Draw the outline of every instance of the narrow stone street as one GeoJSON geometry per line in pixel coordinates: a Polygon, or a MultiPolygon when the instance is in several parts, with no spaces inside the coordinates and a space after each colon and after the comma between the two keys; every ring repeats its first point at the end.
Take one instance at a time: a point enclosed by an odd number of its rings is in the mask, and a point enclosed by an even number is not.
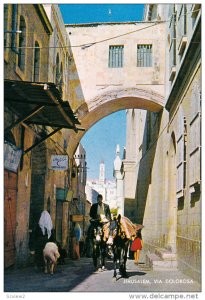
{"type": "Polygon", "coordinates": [[[111,260],[107,260],[107,270],[102,272],[95,272],[92,262],[93,259],[84,257],[77,261],[67,259],[65,265],[58,265],[56,272],[54,275],[45,274],[35,270],[33,266],[17,270],[8,270],[5,272],[4,285],[4,292],[144,292],[200,292],[200,285],[179,271],[154,271],[146,267],[142,256],[141,263],[136,266],[133,260],[128,259],[127,264],[127,270],[129,278],[125,279],[118,274],[117,280],[113,279],[113,264],[111,260]]]}
{"type": "MultiPolygon", "coordinates": [[[[84,298],[90,293],[119,293],[176,293],[176,297],[144,297],[154,300],[195,300],[202,289],[202,151],[202,76],[201,31],[202,3],[132,3],[3,3],[4,29],[4,138],[4,172],[3,239],[2,288],[5,298],[26,298],[26,293],[51,293],[58,300],[54,292],[76,297],[79,292],[84,298]],[[121,258],[129,255],[126,266],[127,276],[123,279],[118,271],[117,278],[113,278],[115,265],[111,259],[106,260],[105,269],[96,271],[96,258],[105,254],[121,258]],[[49,262],[55,264],[59,263],[53,275],[45,274],[41,266],[49,262]],[[178,293],[191,293],[186,297],[177,297],[178,293]]],[[[125,271],[125,266],[121,267],[121,272],[125,271]]],[[[137,300],[137,296],[127,298],[137,300]]]]}

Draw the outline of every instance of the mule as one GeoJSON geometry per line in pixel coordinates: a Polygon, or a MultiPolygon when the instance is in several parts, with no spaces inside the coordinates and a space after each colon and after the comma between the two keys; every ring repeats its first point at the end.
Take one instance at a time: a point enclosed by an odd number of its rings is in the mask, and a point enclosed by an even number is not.
{"type": "Polygon", "coordinates": [[[98,270],[105,270],[105,262],[107,246],[106,241],[104,241],[104,234],[102,226],[99,222],[95,221],[94,221],[92,225],[93,226],[92,239],[93,249],[92,254],[94,267],[98,270]]]}
{"type": "Polygon", "coordinates": [[[114,270],[113,279],[114,277],[117,281],[117,264],[119,260],[119,271],[121,275],[121,277],[126,278],[128,278],[128,275],[126,269],[127,256],[128,252],[130,238],[127,237],[125,233],[124,229],[121,223],[121,215],[119,215],[117,219],[114,222],[112,226],[113,226],[113,246],[112,244],[113,256],[114,270]]]}

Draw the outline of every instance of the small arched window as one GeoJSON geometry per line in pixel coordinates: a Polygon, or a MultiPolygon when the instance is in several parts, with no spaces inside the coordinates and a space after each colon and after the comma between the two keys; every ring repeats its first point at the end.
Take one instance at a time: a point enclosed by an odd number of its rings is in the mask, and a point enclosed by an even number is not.
{"type": "Polygon", "coordinates": [[[62,62],[60,66],[59,56],[57,53],[56,62],[56,84],[57,88],[60,92],[60,93],[62,97],[62,80],[63,76],[62,75],[63,71],[62,62]]]}
{"type": "Polygon", "coordinates": [[[24,18],[21,15],[20,19],[20,23],[19,30],[22,32],[19,35],[19,41],[18,58],[18,66],[23,72],[25,68],[25,54],[26,38],[26,26],[24,18]]]}
{"type": "Polygon", "coordinates": [[[61,62],[60,73],[60,84],[63,85],[63,66],[61,62]]]}
{"type": "Polygon", "coordinates": [[[55,81],[56,85],[58,85],[60,80],[60,69],[59,60],[59,56],[57,53],[56,62],[56,76],[55,81]]]}
{"type": "Polygon", "coordinates": [[[38,43],[36,40],[35,44],[34,55],[34,63],[33,78],[34,81],[37,82],[39,81],[40,69],[40,48],[38,43]]]}
{"type": "Polygon", "coordinates": [[[61,98],[63,94],[63,66],[61,62],[60,71],[60,75],[59,86],[59,90],[61,94],[61,98]]]}

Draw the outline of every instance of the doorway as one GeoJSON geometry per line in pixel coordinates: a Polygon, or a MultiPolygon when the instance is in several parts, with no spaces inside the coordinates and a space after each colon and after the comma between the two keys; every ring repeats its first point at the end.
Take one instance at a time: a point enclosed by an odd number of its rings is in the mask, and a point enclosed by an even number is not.
{"type": "Polygon", "coordinates": [[[16,211],[17,189],[17,174],[9,171],[8,170],[4,170],[4,267],[7,268],[11,266],[15,263],[15,240],[16,220],[16,211]]]}
{"type": "Polygon", "coordinates": [[[169,159],[168,182],[169,182],[168,189],[168,232],[167,243],[167,247],[172,253],[176,253],[176,245],[177,225],[177,209],[176,188],[176,142],[174,132],[171,137],[171,140],[169,150],[169,159]]]}

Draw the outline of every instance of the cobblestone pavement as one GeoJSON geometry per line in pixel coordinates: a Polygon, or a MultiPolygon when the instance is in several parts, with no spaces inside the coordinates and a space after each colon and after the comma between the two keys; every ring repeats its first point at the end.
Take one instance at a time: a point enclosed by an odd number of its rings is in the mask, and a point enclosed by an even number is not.
{"type": "Polygon", "coordinates": [[[119,274],[117,280],[113,280],[113,264],[111,260],[107,260],[106,266],[107,270],[102,272],[95,272],[91,258],[84,258],[84,257],[76,261],[68,259],[66,260],[66,264],[57,266],[55,275],[45,274],[41,271],[36,271],[33,266],[21,269],[10,270],[6,270],[4,274],[4,292],[145,292],[200,292],[200,285],[179,271],[154,271],[146,267],[142,261],[139,265],[135,265],[133,260],[128,259],[127,264],[127,270],[129,277],[128,279],[121,278],[119,274]]]}

